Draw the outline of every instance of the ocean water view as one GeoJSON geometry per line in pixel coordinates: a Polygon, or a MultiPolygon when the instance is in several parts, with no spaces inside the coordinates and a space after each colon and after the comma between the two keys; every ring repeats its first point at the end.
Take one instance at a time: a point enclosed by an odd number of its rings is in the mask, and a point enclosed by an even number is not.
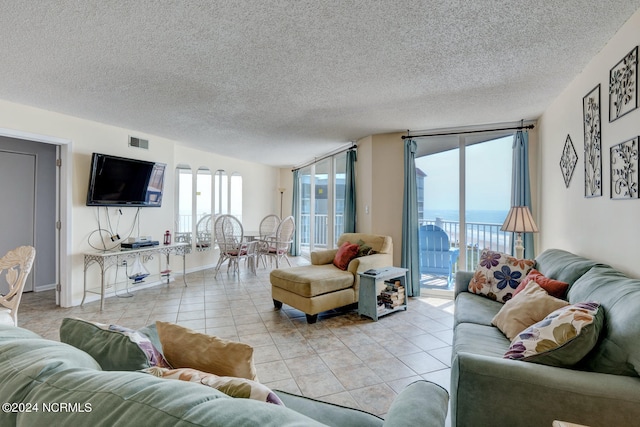
{"type": "MultiPolygon", "coordinates": [[[[508,213],[508,209],[504,210],[470,210],[466,211],[466,223],[497,224],[502,225],[508,213]]],[[[459,214],[458,210],[448,210],[445,209],[441,210],[424,210],[424,220],[434,220],[437,218],[447,221],[459,222],[459,214]]]]}

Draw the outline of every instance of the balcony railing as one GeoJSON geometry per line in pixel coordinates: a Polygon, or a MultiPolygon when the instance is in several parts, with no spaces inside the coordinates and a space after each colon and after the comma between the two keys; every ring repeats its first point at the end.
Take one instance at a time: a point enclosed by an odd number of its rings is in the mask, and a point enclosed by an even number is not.
{"type": "MultiPolygon", "coordinates": [[[[512,232],[505,232],[500,230],[502,224],[488,223],[482,223],[466,222],[466,266],[457,265],[459,269],[470,271],[474,271],[479,261],[482,250],[487,249],[508,253],[511,253],[511,246],[512,232]]],[[[433,224],[443,229],[448,235],[452,246],[456,247],[460,247],[460,223],[456,221],[448,221],[437,218],[434,220],[422,220],[419,225],[426,225],[433,224]]]]}
{"type": "MultiPolygon", "coordinates": [[[[459,265],[455,267],[459,269],[473,271],[478,263],[483,249],[488,249],[503,252],[510,253],[512,233],[499,230],[503,224],[467,222],[466,227],[466,263],[464,267],[459,265]]],[[[456,221],[449,221],[436,218],[421,221],[419,225],[433,224],[443,229],[448,235],[452,246],[460,248],[460,223],[456,221]]],[[[328,216],[324,214],[316,214],[314,218],[314,248],[327,248],[327,240],[328,216]]],[[[309,214],[301,214],[299,227],[301,248],[303,252],[309,251],[310,241],[310,230],[311,218],[309,214]]],[[[334,243],[344,231],[343,215],[335,215],[334,220],[334,243]]]]}
{"type": "MultiPolygon", "coordinates": [[[[316,214],[313,219],[314,231],[313,241],[314,243],[314,248],[327,248],[328,224],[328,214],[316,214]]],[[[300,238],[300,244],[303,252],[309,250],[310,242],[310,238],[311,218],[310,214],[301,214],[300,223],[298,227],[300,238]]],[[[334,215],[333,237],[333,241],[336,242],[344,230],[344,218],[342,214],[334,215]]]]}

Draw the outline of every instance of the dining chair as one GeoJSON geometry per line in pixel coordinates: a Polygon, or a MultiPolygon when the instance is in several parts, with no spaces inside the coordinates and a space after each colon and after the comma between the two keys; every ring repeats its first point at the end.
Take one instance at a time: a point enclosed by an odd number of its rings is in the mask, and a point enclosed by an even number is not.
{"type": "Polygon", "coordinates": [[[269,214],[262,219],[260,223],[259,229],[260,239],[264,240],[269,237],[274,236],[281,221],[280,217],[275,214],[269,214]]]}
{"type": "Polygon", "coordinates": [[[234,215],[225,214],[217,217],[214,224],[214,233],[215,241],[219,249],[219,258],[216,266],[215,277],[223,263],[227,260],[228,264],[227,272],[233,265],[233,271],[238,273],[239,269],[238,259],[247,258],[247,246],[243,239],[243,228],[241,223],[234,215]]]}
{"type": "Polygon", "coordinates": [[[212,226],[216,218],[210,214],[206,214],[197,222],[196,229],[196,250],[205,250],[211,248],[212,236],[212,226]]]}
{"type": "Polygon", "coordinates": [[[285,259],[290,267],[291,265],[287,256],[290,246],[293,241],[293,236],[295,229],[295,222],[292,216],[288,216],[281,221],[276,230],[275,236],[265,239],[266,245],[262,245],[260,249],[260,256],[267,256],[271,258],[272,263],[274,258],[276,263],[276,268],[279,268],[280,259],[285,259]]]}
{"type": "Polygon", "coordinates": [[[259,265],[261,260],[264,267],[266,268],[266,261],[262,255],[268,251],[269,242],[267,241],[275,236],[278,227],[281,222],[281,220],[279,216],[275,214],[269,214],[261,220],[259,228],[259,234],[256,251],[257,255],[257,264],[259,265]]]}
{"type": "Polygon", "coordinates": [[[9,286],[8,294],[0,295],[0,324],[18,326],[18,321],[17,316],[18,310],[26,280],[31,270],[35,256],[35,248],[28,246],[21,246],[6,253],[0,260],[0,276],[4,277],[9,286]]]}

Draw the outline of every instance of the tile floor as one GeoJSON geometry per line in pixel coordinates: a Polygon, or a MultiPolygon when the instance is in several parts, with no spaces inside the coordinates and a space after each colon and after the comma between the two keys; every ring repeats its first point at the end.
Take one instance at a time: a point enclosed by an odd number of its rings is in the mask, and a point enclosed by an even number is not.
{"type": "MultiPolygon", "coordinates": [[[[304,314],[286,305],[279,311],[274,310],[271,298],[268,269],[259,268],[256,276],[242,269],[239,275],[228,274],[223,269],[215,279],[213,269],[190,273],[186,278],[188,286],[184,287],[181,278],[170,284],[132,291],[132,297],[124,298],[113,297],[106,300],[104,312],[99,311],[99,301],[87,303],[82,307],[60,308],[55,306],[53,292],[30,293],[24,294],[19,313],[19,325],[50,339],[59,340],[58,331],[62,318],[72,316],[107,323],[113,323],[136,329],[158,320],[173,322],[206,333],[247,343],[254,347],[254,358],[259,380],[271,388],[284,390],[342,405],[362,409],[384,417],[394,397],[408,384],[422,378],[449,388],[453,314],[453,301],[429,297],[410,298],[408,310],[394,313],[375,321],[358,316],[357,311],[320,315],[317,324],[307,325],[304,314]]],[[[292,258],[292,264],[307,264],[304,258],[292,258]]]]}

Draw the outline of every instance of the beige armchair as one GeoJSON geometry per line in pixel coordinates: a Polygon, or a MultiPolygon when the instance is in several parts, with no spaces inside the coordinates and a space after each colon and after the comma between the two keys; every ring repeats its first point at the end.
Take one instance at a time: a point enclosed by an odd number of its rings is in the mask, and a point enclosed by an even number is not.
{"type": "Polygon", "coordinates": [[[337,249],[318,251],[311,253],[311,265],[271,270],[270,277],[274,305],[278,310],[284,303],[305,313],[308,323],[315,323],[320,312],[342,307],[358,302],[359,292],[359,278],[358,273],[371,269],[392,266],[393,260],[393,247],[391,237],[387,236],[358,233],[345,233],[338,239],[338,247],[345,242],[356,243],[362,241],[377,253],[355,258],[349,262],[346,272],[332,265],[337,249]]]}

